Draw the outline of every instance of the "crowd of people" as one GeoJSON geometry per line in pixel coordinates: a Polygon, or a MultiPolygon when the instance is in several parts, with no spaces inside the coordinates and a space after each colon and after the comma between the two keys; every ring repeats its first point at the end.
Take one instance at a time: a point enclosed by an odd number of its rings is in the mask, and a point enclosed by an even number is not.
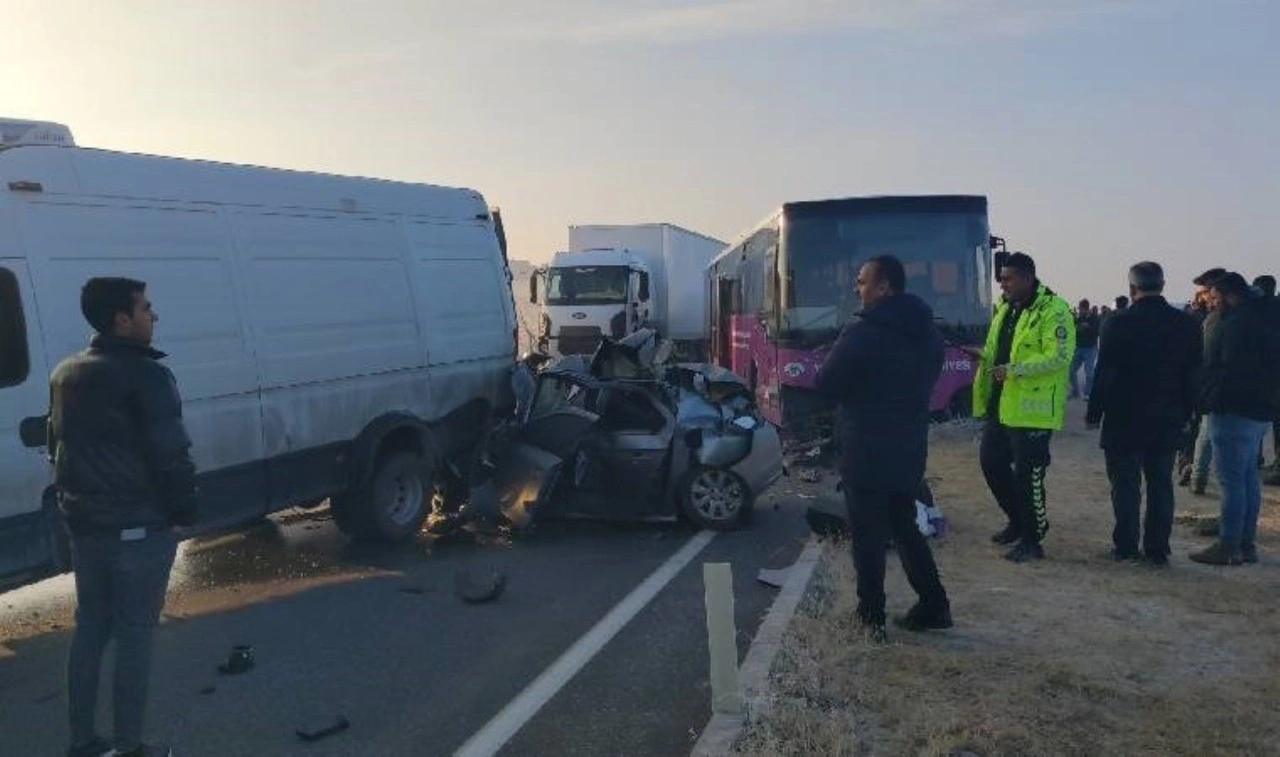
{"type": "MultiPolygon", "coordinates": [[[[1032,257],[1017,252],[1002,259],[998,273],[1002,293],[983,347],[968,349],[979,365],[973,389],[974,415],[984,421],[978,463],[1007,524],[991,538],[1014,564],[1044,559],[1049,522],[1045,484],[1053,434],[1064,427],[1070,399],[1086,399],[1086,427],[1099,430],[1115,518],[1110,555],[1114,561],[1169,565],[1176,481],[1204,495],[1210,466],[1215,466],[1222,500],[1216,541],[1188,556],[1196,562],[1230,567],[1258,562],[1257,533],[1262,484],[1280,484],[1280,459],[1266,473],[1262,450],[1269,429],[1280,446],[1280,305],[1273,276],[1260,276],[1250,284],[1240,273],[1215,268],[1194,279],[1195,296],[1185,308],[1168,303],[1164,270],[1157,262],[1139,262],[1128,271],[1129,294],[1100,309],[1082,300],[1075,309],[1039,279],[1032,257]]],[[[926,468],[929,396],[941,369],[944,349],[927,304],[905,290],[903,265],[890,255],[868,260],[856,280],[863,311],[841,334],[819,374],[817,389],[839,407],[840,466],[858,583],[858,619],[877,642],[886,639],[884,573],[887,545],[892,540],[919,601],[894,623],[911,632],[952,626],[951,607],[928,545],[913,523],[913,497],[926,468]]]]}

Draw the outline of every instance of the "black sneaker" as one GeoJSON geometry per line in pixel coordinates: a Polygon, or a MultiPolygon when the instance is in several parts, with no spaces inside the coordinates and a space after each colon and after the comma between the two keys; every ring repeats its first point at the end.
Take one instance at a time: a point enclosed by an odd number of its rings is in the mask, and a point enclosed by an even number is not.
{"type": "Polygon", "coordinates": [[[1008,546],[1017,542],[1019,538],[1019,531],[1014,525],[1010,524],[1003,529],[992,536],[991,541],[996,544],[1002,546],[1008,546]]]}
{"type": "Polygon", "coordinates": [[[1215,541],[1212,545],[1202,551],[1190,553],[1189,558],[1193,561],[1202,564],[1224,566],[1235,566],[1243,564],[1240,550],[1228,548],[1219,541],[1215,541]]]}
{"type": "Polygon", "coordinates": [[[1046,556],[1041,545],[1034,543],[1024,541],[1019,543],[1005,555],[1005,559],[1015,563],[1022,563],[1041,560],[1046,556]]]}
{"type": "Polygon", "coordinates": [[[1146,553],[1143,557],[1143,562],[1152,567],[1161,568],[1167,568],[1170,564],[1167,554],[1146,553]]]}
{"type": "Polygon", "coordinates": [[[1258,563],[1258,554],[1256,545],[1250,544],[1252,545],[1242,545],[1240,552],[1242,564],[1254,564],[1258,563]]]}
{"type": "Polygon", "coordinates": [[[895,617],[893,622],[897,627],[910,632],[919,632],[931,630],[941,630],[951,628],[953,623],[948,602],[937,609],[927,607],[918,601],[903,615],[895,617]]]}
{"type": "Polygon", "coordinates": [[[1122,551],[1113,547],[1108,554],[1111,560],[1118,563],[1126,563],[1137,562],[1141,559],[1141,555],[1137,552],[1122,551]]]}
{"type": "Polygon", "coordinates": [[[105,757],[105,755],[112,754],[114,751],[106,741],[99,737],[94,737],[94,739],[87,743],[70,747],[66,753],[68,757],[105,757]]]}

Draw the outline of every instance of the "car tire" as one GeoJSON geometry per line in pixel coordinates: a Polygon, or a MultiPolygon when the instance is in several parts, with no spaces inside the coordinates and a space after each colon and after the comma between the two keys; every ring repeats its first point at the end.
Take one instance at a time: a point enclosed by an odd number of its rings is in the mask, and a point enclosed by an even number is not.
{"type": "Polygon", "coordinates": [[[682,480],[679,490],[680,501],[685,516],[700,527],[713,530],[730,530],[740,527],[750,511],[753,503],[752,495],[745,481],[734,472],[719,467],[699,466],[688,473],[682,480]]]}
{"type": "Polygon", "coordinates": [[[431,510],[435,466],[412,452],[394,451],[382,457],[367,482],[333,499],[334,521],[343,532],[353,537],[395,541],[405,540],[419,531],[431,510]]]}

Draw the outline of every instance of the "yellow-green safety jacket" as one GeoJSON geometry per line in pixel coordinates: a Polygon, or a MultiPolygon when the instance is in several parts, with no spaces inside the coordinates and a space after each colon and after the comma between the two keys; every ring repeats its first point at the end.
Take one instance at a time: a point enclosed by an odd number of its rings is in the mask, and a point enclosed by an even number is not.
{"type": "MultiPolygon", "coordinates": [[[[1039,283],[1036,298],[1015,325],[1007,376],[999,399],[998,420],[1002,425],[1014,428],[1058,430],[1063,429],[1068,388],[1068,376],[1076,345],[1074,316],[1068,303],[1043,285],[1039,283]]],[[[986,417],[993,387],[992,371],[1002,324],[1011,311],[1010,303],[1002,301],[998,307],[987,335],[973,390],[974,417],[986,417]]]]}

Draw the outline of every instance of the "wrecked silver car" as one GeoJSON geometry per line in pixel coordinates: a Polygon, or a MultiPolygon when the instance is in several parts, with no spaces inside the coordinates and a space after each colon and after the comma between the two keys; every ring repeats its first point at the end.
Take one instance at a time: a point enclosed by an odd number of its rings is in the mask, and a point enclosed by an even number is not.
{"type": "Polygon", "coordinates": [[[737,526],[750,511],[755,499],[783,475],[782,449],[776,430],[758,415],[748,388],[740,378],[716,366],[703,364],[665,364],[653,333],[645,331],[621,342],[606,341],[592,358],[573,356],[554,362],[538,373],[534,395],[526,414],[495,452],[493,493],[506,520],[519,527],[537,515],[618,520],[673,520],[684,517],[705,528],[726,529],[737,526]]]}

